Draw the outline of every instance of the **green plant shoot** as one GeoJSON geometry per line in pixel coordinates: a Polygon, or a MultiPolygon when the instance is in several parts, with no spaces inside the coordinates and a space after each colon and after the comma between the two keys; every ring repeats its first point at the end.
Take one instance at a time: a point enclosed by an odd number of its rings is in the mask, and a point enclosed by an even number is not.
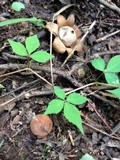
{"type": "Polygon", "coordinates": [[[11,40],[13,39],[8,39],[8,41],[10,45],[11,46],[14,53],[20,56],[30,57],[32,59],[38,62],[44,63],[45,62],[54,57],[55,56],[51,55],[45,51],[44,50],[36,51],[37,49],[40,45],[39,38],[38,40],[37,35],[32,35],[34,36],[31,36],[27,38],[26,37],[25,44],[24,46],[22,43],[11,40]]]}
{"type": "Polygon", "coordinates": [[[78,160],[95,160],[92,156],[87,153],[80,159],[78,160]]]}
{"type": "Polygon", "coordinates": [[[22,22],[30,22],[36,25],[36,26],[40,26],[40,27],[44,28],[44,23],[45,21],[41,19],[38,19],[35,17],[31,18],[19,18],[11,19],[0,22],[0,27],[3,27],[7,25],[10,25],[22,22]]]}
{"type": "Polygon", "coordinates": [[[119,88],[111,90],[106,90],[109,92],[116,96],[116,97],[120,99],[120,80],[117,74],[118,73],[120,72],[120,55],[115,55],[117,56],[112,57],[109,61],[105,69],[105,61],[101,58],[97,58],[93,60],[92,60],[91,64],[94,65],[92,66],[98,70],[103,72],[107,83],[110,85],[117,87],[119,88]]]}
{"type": "Polygon", "coordinates": [[[48,107],[45,112],[44,114],[46,115],[49,114],[57,114],[63,110],[64,115],[68,121],[72,123],[77,126],[81,133],[84,134],[80,112],[77,108],[76,105],[80,105],[84,103],[88,100],[87,98],[77,93],[72,93],[67,96],[65,94],[64,90],[63,90],[60,88],[56,86],[54,88],[54,92],[57,97],[57,98],[50,101],[48,105],[48,107]]]}

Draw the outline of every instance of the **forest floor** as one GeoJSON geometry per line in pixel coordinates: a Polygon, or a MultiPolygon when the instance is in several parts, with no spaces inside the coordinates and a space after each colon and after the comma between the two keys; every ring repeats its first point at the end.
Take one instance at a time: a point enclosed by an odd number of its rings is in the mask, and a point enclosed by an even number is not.
{"type": "MultiPolygon", "coordinates": [[[[30,131],[30,113],[40,114],[44,113],[50,101],[55,98],[52,91],[52,87],[41,79],[35,74],[27,70],[21,72],[20,70],[28,67],[28,59],[14,54],[7,40],[10,38],[23,43],[28,36],[37,34],[41,44],[39,49],[42,49],[50,53],[50,34],[46,29],[29,22],[23,22],[5,26],[0,28],[0,82],[5,88],[0,90],[0,160],[78,160],[86,153],[90,154],[96,160],[120,160],[120,102],[118,98],[106,92],[106,88],[99,89],[97,85],[91,86],[87,84],[98,81],[102,83],[106,83],[104,76],[101,71],[96,70],[91,64],[91,62],[94,58],[99,57],[103,58],[107,64],[111,57],[120,54],[120,32],[114,34],[114,32],[120,30],[120,12],[114,11],[108,7],[104,6],[95,0],[77,1],[72,1],[75,5],[65,9],[61,14],[66,18],[71,14],[75,14],[75,22],[82,32],[82,36],[89,30],[90,26],[93,22],[96,22],[89,34],[85,37],[84,44],[84,51],[76,53],[70,58],[68,60],[63,67],[61,67],[67,55],[68,54],[60,54],[52,50],[52,54],[54,55],[53,65],[53,73],[54,85],[69,91],[81,87],[83,87],[76,92],[82,94],[89,98],[90,102],[83,105],[78,105],[78,108],[81,112],[84,131],[84,135],[82,135],[76,126],[66,120],[63,113],[55,114],[51,114],[50,117],[53,122],[53,127],[51,133],[43,139],[38,138],[30,131]],[[113,129],[117,124],[117,128],[114,134],[109,128],[113,129]],[[91,108],[90,104],[96,108],[94,109],[91,108]],[[102,121],[105,120],[108,126],[102,121]],[[98,115],[99,114],[103,120],[98,115]]],[[[70,1],[58,0],[24,0],[26,8],[20,12],[16,12],[12,10],[11,5],[13,1],[5,0],[0,1],[0,21],[17,18],[29,18],[34,17],[42,19],[47,22],[51,22],[54,14],[67,4],[63,3],[70,3],[70,1]]],[[[51,83],[51,77],[50,62],[40,64],[31,60],[31,66],[35,73],[37,73],[51,83]]],[[[112,2],[120,8],[120,1],[118,0],[112,2]]],[[[108,3],[113,4],[110,0],[108,3]]]]}

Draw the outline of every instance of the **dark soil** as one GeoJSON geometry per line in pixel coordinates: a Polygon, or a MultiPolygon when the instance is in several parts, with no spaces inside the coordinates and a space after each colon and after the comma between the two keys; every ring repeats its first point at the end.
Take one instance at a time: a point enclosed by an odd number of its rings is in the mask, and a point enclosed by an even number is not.
{"type": "MultiPolygon", "coordinates": [[[[114,157],[120,159],[120,131],[118,130],[112,138],[108,136],[105,140],[105,133],[111,134],[111,132],[108,128],[97,115],[95,111],[91,109],[89,103],[77,107],[82,111],[83,126],[85,134],[83,136],[76,127],[67,121],[62,113],[55,115],[50,115],[53,122],[53,128],[51,133],[43,139],[38,138],[31,133],[30,128],[30,113],[43,114],[50,100],[56,97],[52,93],[51,87],[29,71],[19,72],[15,74],[12,74],[1,77],[1,75],[27,67],[28,60],[26,58],[17,56],[12,52],[7,40],[9,38],[22,42],[30,35],[37,34],[40,40],[41,44],[40,48],[49,52],[50,48],[49,42],[50,36],[48,32],[40,27],[28,22],[5,26],[0,28],[0,84],[4,85],[5,89],[1,90],[0,97],[0,160],[68,160],[78,160],[86,153],[90,154],[97,160],[115,160],[114,157]],[[27,97],[29,92],[31,97],[27,97]],[[7,105],[3,103],[7,101],[7,105]],[[13,100],[10,103],[9,100],[13,100]]],[[[54,58],[53,71],[55,85],[68,89],[74,89],[88,84],[97,81],[99,76],[99,81],[105,83],[104,76],[98,71],[93,68],[90,62],[94,57],[98,56],[103,57],[107,63],[111,57],[120,53],[120,33],[114,35],[104,40],[97,41],[98,39],[116,31],[120,28],[120,18],[119,14],[103,6],[94,0],[81,1],[77,0],[73,2],[77,4],[65,10],[62,14],[67,18],[72,13],[75,15],[76,23],[80,28],[83,36],[94,20],[98,21],[86,38],[84,43],[85,47],[83,53],[75,53],[66,63],[63,68],[60,68],[66,57],[66,53],[62,55],[57,53],[53,50],[54,58]]],[[[25,17],[28,18],[33,16],[47,21],[51,21],[54,14],[64,6],[63,1],[51,0],[30,0],[32,1],[23,0],[26,4],[26,9],[21,12],[14,12],[11,8],[12,1],[4,0],[0,2],[0,21],[9,19],[25,17]]],[[[104,88],[100,90],[95,86],[93,87],[86,87],[78,92],[86,95],[91,101],[92,105],[95,105],[97,111],[112,129],[119,123],[120,117],[120,101],[106,92],[104,88]]],[[[33,70],[49,81],[51,81],[50,65],[49,62],[44,64],[40,64],[31,61],[31,66],[33,66],[33,70]]],[[[120,0],[113,1],[118,6],[120,6],[120,0]]],[[[120,129],[120,123],[118,127],[120,129]]]]}

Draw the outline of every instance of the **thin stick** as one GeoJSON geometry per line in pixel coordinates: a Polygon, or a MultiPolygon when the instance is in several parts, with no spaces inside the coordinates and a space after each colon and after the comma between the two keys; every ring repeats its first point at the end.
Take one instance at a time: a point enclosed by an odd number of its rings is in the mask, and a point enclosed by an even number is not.
{"type": "MultiPolygon", "coordinates": [[[[51,80],[52,86],[54,86],[54,82],[53,71],[53,66],[52,59],[50,59],[50,64],[51,76],[51,80]]],[[[53,33],[51,31],[50,33],[50,55],[52,55],[52,47],[53,35],[52,37],[53,33]]],[[[52,22],[53,24],[54,22],[54,17],[52,22]]]]}
{"type": "Polygon", "coordinates": [[[109,136],[109,137],[120,141],[120,138],[113,136],[103,131],[98,129],[91,125],[87,123],[82,120],[82,123],[87,126],[95,130],[96,131],[97,131],[105,135],[109,136]]]}
{"type": "Polygon", "coordinates": [[[109,87],[114,87],[112,88],[116,87],[114,88],[119,88],[119,86],[112,85],[105,83],[97,82],[94,82],[90,83],[81,87],[79,87],[71,91],[66,93],[66,95],[70,94],[77,91],[85,88],[93,85],[101,85],[109,87]]]}
{"type": "Polygon", "coordinates": [[[93,85],[95,85],[97,83],[95,82],[88,84],[81,87],[79,87],[73,90],[66,93],[66,95],[70,94],[77,91],[90,86],[93,85]]]}
{"type": "Polygon", "coordinates": [[[112,130],[105,120],[103,118],[98,112],[94,106],[93,104],[92,106],[92,104],[89,100],[88,103],[95,112],[97,115],[101,120],[107,127],[112,133],[112,130]]]}
{"type": "Polygon", "coordinates": [[[113,3],[109,3],[105,0],[97,0],[98,2],[109,8],[114,11],[116,11],[120,16],[120,8],[118,7],[113,3]]]}
{"type": "Polygon", "coordinates": [[[90,26],[86,33],[85,33],[81,39],[81,42],[85,42],[84,41],[87,36],[91,31],[96,24],[97,22],[95,19],[92,24],[90,26]]]}
{"type": "Polygon", "coordinates": [[[25,69],[20,69],[16,71],[11,72],[6,74],[0,75],[0,78],[11,75],[17,73],[22,72],[28,70],[35,74],[35,75],[47,83],[51,86],[52,86],[52,84],[44,78],[42,77],[30,68],[23,68],[25,69]]]}
{"type": "Polygon", "coordinates": [[[112,36],[120,32],[120,29],[116,31],[103,37],[96,40],[97,43],[103,41],[112,36]]]}

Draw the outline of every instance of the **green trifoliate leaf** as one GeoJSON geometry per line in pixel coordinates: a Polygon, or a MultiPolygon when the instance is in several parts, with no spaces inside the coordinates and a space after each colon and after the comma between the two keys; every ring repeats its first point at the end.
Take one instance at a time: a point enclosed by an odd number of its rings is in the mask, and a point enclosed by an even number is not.
{"type": "Polygon", "coordinates": [[[87,98],[83,96],[78,93],[73,93],[69,95],[68,96],[66,100],[67,101],[76,105],[79,105],[85,103],[88,99],[87,98]]]}
{"type": "Polygon", "coordinates": [[[64,105],[64,101],[59,99],[54,99],[51,101],[50,102],[47,109],[46,110],[44,114],[46,115],[49,114],[57,114],[58,113],[62,110],[64,105]]]}
{"type": "Polygon", "coordinates": [[[105,78],[108,84],[119,86],[120,86],[120,81],[118,76],[114,73],[105,73],[104,76],[105,74],[105,78]]]}
{"type": "Polygon", "coordinates": [[[120,55],[115,55],[117,56],[112,57],[108,63],[107,68],[106,67],[105,72],[117,72],[115,73],[120,72],[120,55]]]}
{"type": "Polygon", "coordinates": [[[69,119],[67,120],[77,126],[81,133],[84,134],[83,127],[82,126],[82,122],[80,114],[80,111],[73,105],[67,102],[65,102],[64,109],[64,116],[67,118],[65,119],[69,119]]]}
{"type": "Polygon", "coordinates": [[[27,56],[27,52],[25,46],[24,48],[24,44],[23,46],[20,42],[16,42],[10,39],[8,39],[8,41],[10,45],[11,46],[14,53],[21,56],[27,56]]]}
{"type": "Polygon", "coordinates": [[[25,42],[26,46],[26,48],[29,54],[30,54],[36,50],[40,45],[39,39],[38,39],[37,35],[32,35],[34,36],[31,36],[27,38],[26,38],[25,42]]]}
{"type": "Polygon", "coordinates": [[[51,55],[45,51],[41,50],[41,51],[34,52],[34,53],[30,55],[31,58],[36,61],[39,62],[43,63],[53,58],[55,56],[51,55]]]}
{"type": "Polygon", "coordinates": [[[12,9],[18,12],[19,12],[24,9],[25,9],[25,5],[21,2],[13,2],[12,5],[12,9]]]}
{"type": "Polygon", "coordinates": [[[94,68],[98,69],[96,70],[104,71],[105,67],[105,61],[101,58],[97,58],[93,60],[91,61],[93,62],[91,62],[94,68]]]}
{"type": "Polygon", "coordinates": [[[54,88],[54,92],[57,97],[64,100],[65,98],[65,94],[64,90],[63,90],[60,88],[56,86],[54,88]]]}

